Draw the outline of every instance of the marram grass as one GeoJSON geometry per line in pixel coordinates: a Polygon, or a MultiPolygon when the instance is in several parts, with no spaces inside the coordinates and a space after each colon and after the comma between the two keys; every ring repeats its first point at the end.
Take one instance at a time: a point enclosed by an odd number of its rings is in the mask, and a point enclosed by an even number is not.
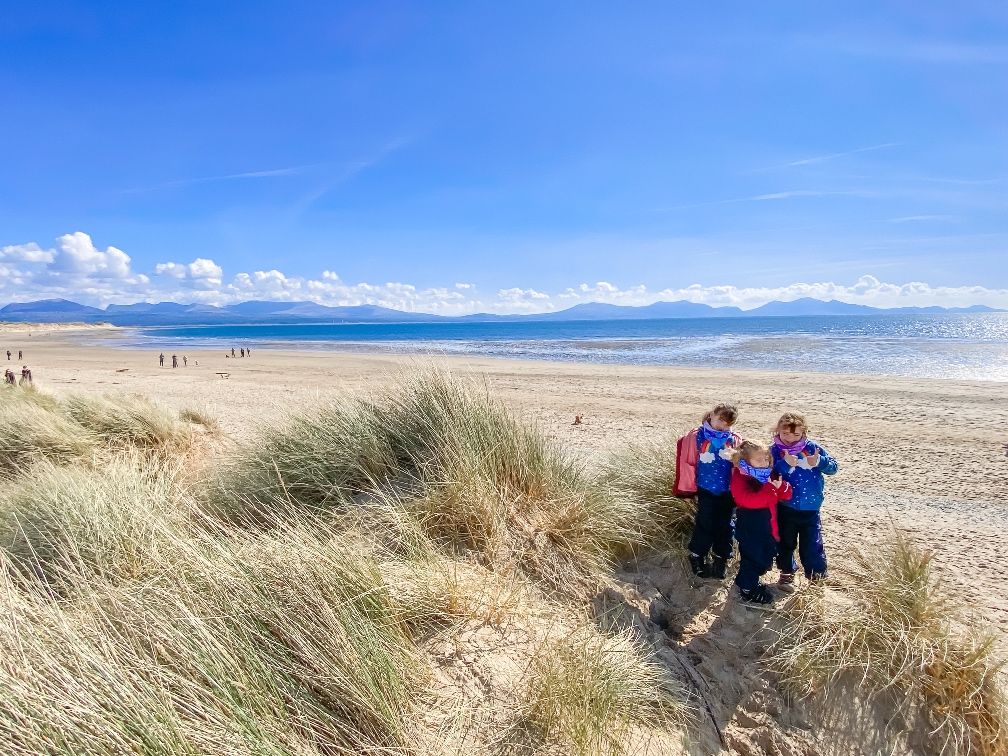
{"type": "Polygon", "coordinates": [[[831,686],[843,679],[855,681],[868,696],[885,691],[895,692],[924,718],[934,753],[997,756],[1008,754],[1008,710],[1000,678],[1004,662],[998,656],[993,632],[967,617],[964,609],[945,595],[933,573],[930,552],[922,550],[905,535],[895,530],[887,544],[869,553],[859,553],[842,569],[831,569],[832,580],[843,594],[835,598],[833,590],[813,587],[798,594],[785,608],[777,642],[770,650],[767,661],[789,688],[802,695],[828,692],[831,686]]]}

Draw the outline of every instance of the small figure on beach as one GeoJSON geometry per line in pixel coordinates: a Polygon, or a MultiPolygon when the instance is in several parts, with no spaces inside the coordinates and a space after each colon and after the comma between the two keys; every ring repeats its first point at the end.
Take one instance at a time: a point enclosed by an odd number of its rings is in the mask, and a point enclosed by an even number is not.
{"type": "Polygon", "coordinates": [[[741,601],[759,607],[767,607],[773,603],[774,597],[768,586],[759,581],[761,577],[772,568],[777,554],[779,537],[778,516],[778,503],[792,498],[792,488],[773,467],[773,456],[768,448],[750,441],[744,441],[736,452],[730,488],[736,506],[735,536],[739,547],[739,567],[735,582],[738,587],[741,601]]]}
{"type": "Polygon", "coordinates": [[[735,505],[730,488],[735,452],[744,440],[731,430],[738,418],[738,412],[734,404],[720,403],[704,416],[701,426],[680,439],[677,449],[676,495],[697,495],[697,509],[694,526],[688,547],[691,571],[698,577],[724,580],[727,573],[727,566],[733,555],[733,528],[732,521],[735,505]],[[708,561],[708,553],[713,554],[713,561],[708,561]],[[691,476],[690,481],[685,478],[686,474],[691,476]]]}
{"type": "Polygon", "coordinates": [[[165,354],[161,353],[159,359],[160,366],[163,367],[164,365],[164,355],[165,354]]]}
{"type": "Polygon", "coordinates": [[[235,356],[235,350],[232,346],[231,351],[231,357],[234,358],[235,356]]]}
{"type": "Polygon", "coordinates": [[[185,355],[184,354],[182,359],[183,361],[183,366],[186,367],[187,365],[187,356],[185,355]]]}
{"type": "Polygon", "coordinates": [[[246,355],[250,357],[251,353],[251,349],[250,348],[246,348],[246,355]]]}
{"type": "Polygon", "coordinates": [[[172,357],[172,369],[177,368],[178,364],[178,360],[177,355],[173,354],[172,357]]]}
{"type": "Polygon", "coordinates": [[[777,565],[781,572],[778,585],[783,591],[793,590],[794,576],[797,570],[794,554],[796,548],[807,579],[814,581],[827,578],[827,564],[822,535],[820,511],[824,498],[824,475],[834,475],[838,469],[838,463],[823,447],[808,438],[808,428],[804,415],[788,411],[779,419],[771,449],[775,468],[793,488],[793,495],[787,504],[782,504],[779,514],[780,538],[777,555],[777,565]]]}
{"type": "Polygon", "coordinates": [[[244,358],[245,356],[245,352],[244,348],[241,348],[240,352],[241,358],[244,358]]]}
{"type": "Polygon", "coordinates": [[[7,367],[4,378],[6,383],[12,385],[16,385],[16,377],[13,371],[7,367]]]}
{"type": "Polygon", "coordinates": [[[7,350],[7,358],[9,362],[11,358],[11,354],[12,354],[10,350],[7,350]]]}
{"type": "Polygon", "coordinates": [[[18,353],[18,359],[19,361],[23,360],[23,354],[22,350],[19,350],[18,353]]]}
{"type": "Polygon", "coordinates": [[[576,414],[574,420],[573,425],[579,425],[583,424],[583,414],[576,414]]]}
{"type": "Polygon", "coordinates": [[[21,375],[20,384],[22,385],[26,383],[29,385],[33,385],[33,380],[31,371],[27,365],[23,365],[21,375]]]}

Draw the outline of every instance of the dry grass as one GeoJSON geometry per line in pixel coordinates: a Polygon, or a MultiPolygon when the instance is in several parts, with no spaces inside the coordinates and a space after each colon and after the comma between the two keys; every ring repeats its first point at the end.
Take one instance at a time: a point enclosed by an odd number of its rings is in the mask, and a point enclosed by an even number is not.
{"type": "Polygon", "coordinates": [[[75,395],[61,401],[30,386],[5,386],[0,389],[0,475],[8,477],[21,473],[37,462],[64,464],[86,461],[95,462],[125,451],[140,449],[166,458],[180,455],[190,448],[197,435],[195,421],[136,396],[111,394],[103,395],[75,395]]]}
{"type": "Polygon", "coordinates": [[[445,372],[431,371],[402,377],[390,390],[376,397],[349,399],[287,418],[282,428],[268,430],[239,454],[210,488],[210,504],[230,517],[299,507],[344,512],[362,495],[380,498],[402,523],[404,516],[437,544],[456,553],[474,553],[497,570],[517,569],[559,593],[584,593],[620,550],[640,540],[642,521],[648,516],[635,501],[610,497],[581,462],[533,424],[514,415],[483,384],[445,372]]]}
{"type": "Polygon", "coordinates": [[[564,753],[586,756],[590,754],[623,754],[630,740],[631,731],[663,731],[687,721],[689,716],[685,693],[677,683],[669,678],[662,667],[648,659],[646,653],[629,633],[606,637],[591,628],[580,628],[557,641],[534,657],[520,704],[520,733],[531,739],[526,744],[534,748],[544,745],[564,753]]]}
{"type": "Polygon", "coordinates": [[[825,691],[842,678],[854,680],[869,695],[891,690],[906,698],[911,712],[919,712],[931,734],[931,746],[936,753],[1002,756],[1008,752],[1008,707],[998,678],[1004,663],[996,654],[994,635],[979,622],[969,620],[964,609],[945,596],[931,570],[931,554],[920,549],[901,533],[894,533],[890,542],[876,553],[858,554],[848,568],[836,571],[835,583],[843,595],[834,598],[830,589],[810,590],[799,594],[786,606],[786,620],[767,660],[788,686],[804,696],[825,691]]]}
{"type": "Polygon", "coordinates": [[[640,512],[641,540],[677,544],[689,537],[694,521],[696,509],[694,502],[673,496],[676,467],[676,437],[670,437],[651,443],[634,445],[611,456],[601,471],[601,484],[606,486],[612,498],[623,501],[640,512]]]}

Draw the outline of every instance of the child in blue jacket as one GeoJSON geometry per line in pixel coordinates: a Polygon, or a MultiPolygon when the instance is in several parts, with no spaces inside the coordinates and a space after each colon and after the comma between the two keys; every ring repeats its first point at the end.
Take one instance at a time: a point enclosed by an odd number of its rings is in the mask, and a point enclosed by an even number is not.
{"type": "Polygon", "coordinates": [[[827,565],[821,530],[820,510],[824,497],[824,475],[834,475],[838,469],[838,464],[823,447],[808,438],[808,428],[803,414],[788,412],[778,420],[774,442],[771,448],[775,468],[792,487],[793,493],[790,501],[782,502],[778,511],[780,537],[776,563],[781,573],[778,586],[786,591],[792,589],[797,565],[794,558],[796,546],[806,577],[812,581],[827,577],[827,565]]]}
{"type": "Polygon", "coordinates": [[[735,451],[743,440],[731,430],[739,415],[734,405],[721,403],[706,415],[696,435],[697,453],[696,479],[697,485],[697,510],[693,532],[688,546],[691,570],[696,576],[721,580],[726,577],[727,565],[733,555],[734,531],[732,521],[735,505],[730,488],[735,451]],[[708,552],[713,552],[713,562],[708,561],[708,552]]]}

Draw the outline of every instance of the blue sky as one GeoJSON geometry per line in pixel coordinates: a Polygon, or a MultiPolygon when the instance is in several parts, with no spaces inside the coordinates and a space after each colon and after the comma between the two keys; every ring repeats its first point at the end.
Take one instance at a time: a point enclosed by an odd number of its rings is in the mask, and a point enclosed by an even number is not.
{"type": "Polygon", "coordinates": [[[62,296],[92,303],[167,299],[221,303],[250,298],[314,299],[328,304],[364,301],[443,312],[555,309],[589,299],[632,303],[674,298],[748,305],[806,294],[883,304],[1008,304],[1008,7],[1002,3],[477,3],[176,3],[8,3],[0,17],[0,300],[62,296]]]}

